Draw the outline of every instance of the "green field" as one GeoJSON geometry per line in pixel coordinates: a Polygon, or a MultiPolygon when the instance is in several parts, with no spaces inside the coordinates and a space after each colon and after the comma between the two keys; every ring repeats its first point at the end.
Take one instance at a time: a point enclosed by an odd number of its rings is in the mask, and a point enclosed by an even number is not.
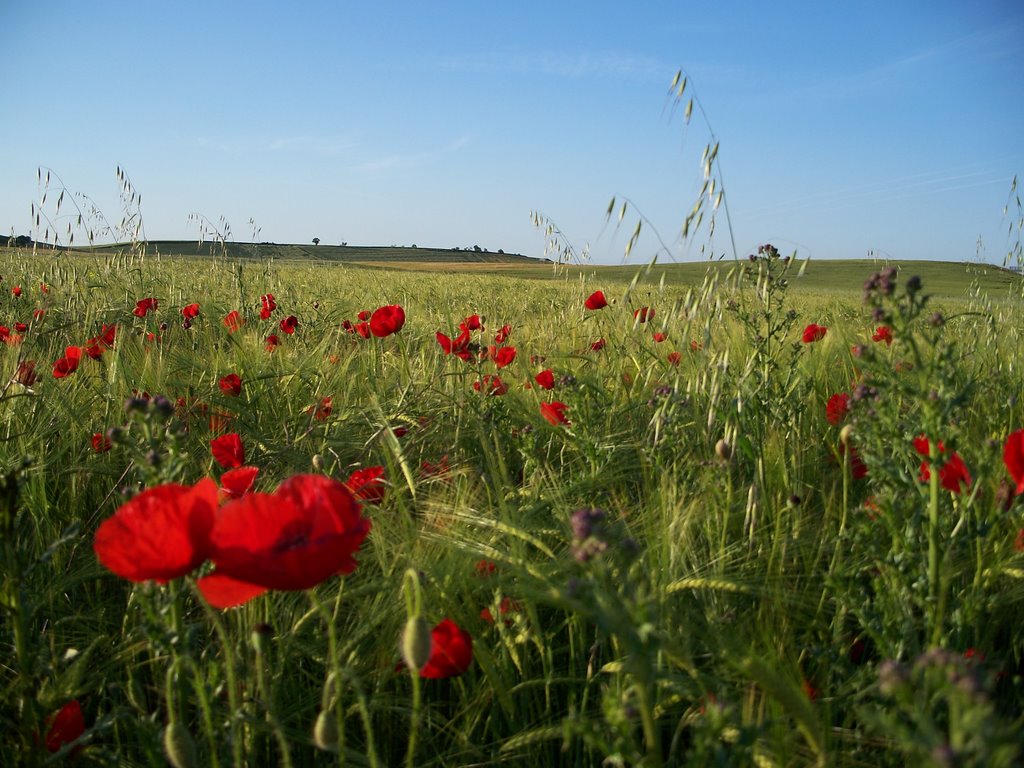
{"type": "Polygon", "coordinates": [[[1014,766],[1024,759],[1024,322],[1022,277],[992,266],[912,262],[889,274],[872,261],[786,262],[770,251],[742,263],[555,267],[525,257],[461,251],[227,244],[204,252],[181,243],[150,243],[146,250],[0,251],[0,443],[1,765],[707,766],[1014,766]]]}

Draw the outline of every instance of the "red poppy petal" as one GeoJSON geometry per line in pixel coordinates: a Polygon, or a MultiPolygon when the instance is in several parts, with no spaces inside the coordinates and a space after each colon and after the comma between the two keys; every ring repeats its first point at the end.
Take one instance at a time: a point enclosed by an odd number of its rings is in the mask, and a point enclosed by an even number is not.
{"type": "Polygon", "coordinates": [[[197,585],[204,597],[211,606],[220,609],[224,609],[238,606],[268,591],[268,588],[238,580],[222,574],[215,572],[198,580],[197,585]]]}
{"type": "Polygon", "coordinates": [[[94,549],[100,562],[117,575],[134,582],[153,580],[163,583],[191,572],[205,560],[209,550],[209,540],[217,505],[217,486],[212,480],[203,479],[193,487],[168,484],[146,490],[119,508],[115,514],[102,523],[95,534],[94,549]]]}
{"type": "Polygon", "coordinates": [[[432,640],[430,658],[419,673],[422,678],[441,679],[461,675],[468,669],[472,661],[472,638],[469,633],[456,625],[452,620],[446,618],[432,630],[432,640]]]}
{"type": "Polygon", "coordinates": [[[1016,494],[1024,494],[1024,429],[1013,432],[1009,435],[1004,446],[1003,457],[1005,466],[1016,484],[1016,494]]]}

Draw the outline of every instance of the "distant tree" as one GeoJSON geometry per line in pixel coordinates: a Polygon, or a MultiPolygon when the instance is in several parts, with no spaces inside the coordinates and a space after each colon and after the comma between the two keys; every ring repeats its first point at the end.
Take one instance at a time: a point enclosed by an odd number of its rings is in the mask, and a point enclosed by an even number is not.
{"type": "Polygon", "coordinates": [[[411,246],[412,249],[416,249],[417,247],[417,246],[414,242],[411,246]]]}
{"type": "Polygon", "coordinates": [[[474,252],[482,252],[482,250],[480,246],[478,245],[474,245],[473,248],[474,252]]]}
{"type": "Polygon", "coordinates": [[[342,248],[343,247],[347,246],[347,241],[343,241],[341,244],[342,248]]]}
{"type": "Polygon", "coordinates": [[[504,253],[503,249],[499,248],[497,252],[499,254],[504,254],[504,253]]]}
{"type": "Polygon", "coordinates": [[[312,241],[315,246],[318,246],[320,242],[320,238],[316,237],[314,237],[312,241]]]}

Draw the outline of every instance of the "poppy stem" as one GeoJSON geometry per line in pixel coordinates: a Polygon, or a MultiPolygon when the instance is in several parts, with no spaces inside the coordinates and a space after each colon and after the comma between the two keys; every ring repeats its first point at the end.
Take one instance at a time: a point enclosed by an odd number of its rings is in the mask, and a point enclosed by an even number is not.
{"type": "Polygon", "coordinates": [[[938,646],[941,639],[944,609],[944,601],[941,595],[939,540],[939,495],[940,473],[938,467],[939,449],[937,440],[930,440],[929,445],[930,473],[929,486],[928,555],[929,581],[929,596],[932,606],[932,645],[938,646]]]}

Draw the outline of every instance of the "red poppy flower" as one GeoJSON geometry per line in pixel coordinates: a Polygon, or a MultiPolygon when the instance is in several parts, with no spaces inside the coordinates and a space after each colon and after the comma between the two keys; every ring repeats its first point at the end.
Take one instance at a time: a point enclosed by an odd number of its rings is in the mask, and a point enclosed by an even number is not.
{"type": "Polygon", "coordinates": [[[546,390],[550,390],[554,388],[555,383],[552,369],[546,369],[538,373],[534,378],[535,382],[542,388],[546,390]]]}
{"type": "Polygon", "coordinates": [[[44,317],[46,313],[45,309],[38,308],[38,309],[33,310],[33,317],[34,321],[40,321],[44,317]]]}
{"type": "Polygon", "coordinates": [[[399,332],[405,324],[405,310],[399,305],[387,305],[377,308],[370,317],[369,324],[372,334],[377,337],[384,337],[399,332]]]}
{"type": "Polygon", "coordinates": [[[74,346],[68,346],[65,351],[65,356],[54,363],[53,370],[53,374],[54,378],[64,378],[77,370],[82,353],[82,348],[74,346]]]}
{"type": "Polygon", "coordinates": [[[237,433],[227,433],[211,440],[211,449],[213,457],[224,468],[234,468],[242,466],[245,462],[244,446],[240,437],[237,433]]]}
{"type": "Polygon", "coordinates": [[[261,306],[260,315],[261,319],[265,320],[270,318],[272,313],[277,307],[273,294],[268,293],[260,297],[261,299],[261,306]]]}
{"type": "Polygon", "coordinates": [[[452,620],[445,618],[431,632],[431,650],[429,660],[419,671],[420,677],[431,679],[442,679],[458,676],[467,671],[472,661],[472,639],[469,633],[457,626],[452,620]]]}
{"type": "MultiPolygon", "coordinates": [[[[961,493],[961,485],[968,487],[973,483],[969,471],[959,454],[953,451],[939,469],[940,486],[954,493],[961,493]]],[[[930,442],[924,434],[914,438],[913,444],[916,451],[921,455],[927,458],[921,462],[919,469],[919,479],[922,483],[930,481],[931,474],[930,465],[930,442]]],[[[941,440],[937,445],[939,455],[945,454],[945,446],[941,440]]]]}
{"type": "Polygon", "coordinates": [[[200,305],[197,303],[193,303],[187,305],[182,308],[181,312],[184,318],[189,319],[195,319],[200,313],[200,305]]]}
{"type": "Polygon", "coordinates": [[[590,346],[590,351],[600,351],[605,347],[607,342],[603,337],[594,342],[590,346]]]}
{"type": "Polygon", "coordinates": [[[497,569],[496,563],[485,559],[481,559],[475,563],[475,570],[478,576],[483,577],[489,576],[495,573],[497,569]]]}
{"type": "Polygon", "coordinates": [[[469,348],[470,336],[468,331],[464,330],[456,339],[452,339],[440,332],[436,332],[435,336],[439,344],[446,354],[453,354],[464,360],[469,360],[471,356],[469,348]]]}
{"type": "Polygon", "coordinates": [[[485,374],[481,380],[475,381],[473,385],[474,390],[478,392],[483,391],[489,395],[498,396],[508,393],[508,386],[496,375],[485,374]]]}
{"type": "Polygon", "coordinates": [[[105,434],[97,432],[91,436],[91,443],[94,453],[101,453],[109,451],[112,447],[112,441],[105,434]]]}
{"type": "Polygon", "coordinates": [[[353,471],[345,482],[345,486],[351,491],[356,498],[366,503],[378,504],[383,501],[386,490],[386,484],[383,466],[372,466],[353,471]]]}
{"type": "Polygon", "coordinates": [[[10,333],[10,327],[0,325],[0,341],[2,341],[9,344],[10,333]]]}
{"type": "Polygon", "coordinates": [[[265,342],[265,347],[268,352],[272,352],[276,349],[280,342],[278,336],[274,334],[267,335],[265,342]]]}
{"type": "Polygon", "coordinates": [[[1016,483],[1015,494],[1024,494],[1024,428],[1010,434],[1005,442],[1003,450],[1003,457],[1004,463],[1012,479],[1016,483]]]}
{"type": "Polygon", "coordinates": [[[220,500],[227,500],[239,498],[249,493],[259,472],[259,468],[252,466],[243,466],[223,472],[220,479],[221,485],[219,491],[220,500]]]}
{"type": "Polygon", "coordinates": [[[157,311],[159,303],[158,299],[150,297],[137,301],[133,314],[138,317],[143,318],[151,311],[157,311]]]}
{"type": "MultiPolygon", "coordinates": [[[[521,607],[518,601],[516,601],[506,596],[502,598],[498,606],[499,616],[504,616],[511,612],[519,611],[521,607]]],[[[489,624],[494,624],[494,618],[489,608],[485,608],[480,611],[480,616],[482,620],[489,624]]],[[[505,625],[510,625],[512,621],[506,620],[505,625]]]]}
{"type": "Polygon", "coordinates": [[[16,332],[21,333],[25,333],[28,329],[28,324],[21,322],[15,322],[14,328],[16,332]]]}
{"type": "Polygon", "coordinates": [[[585,301],[585,307],[589,310],[598,310],[606,307],[608,304],[603,291],[598,290],[591,294],[585,301]]]}
{"type": "Polygon", "coordinates": [[[481,318],[477,313],[466,318],[460,325],[460,330],[468,331],[481,330],[483,329],[481,318]]]}
{"type": "Polygon", "coordinates": [[[219,388],[225,395],[238,397],[241,393],[242,387],[242,381],[237,374],[233,373],[220,378],[219,383],[219,388]]]}
{"type": "Polygon", "coordinates": [[[862,479],[868,475],[868,467],[863,461],[855,447],[850,443],[841,443],[839,447],[840,455],[845,456],[848,447],[849,451],[849,457],[852,479],[857,480],[862,479]]]}
{"type": "Polygon", "coordinates": [[[667,334],[660,332],[655,332],[653,335],[653,340],[657,343],[664,342],[667,338],[667,334]]]}
{"type": "Polygon", "coordinates": [[[47,732],[45,738],[45,745],[47,750],[52,753],[56,753],[64,746],[73,742],[81,736],[85,730],[84,718],[80,704],[78,700],[71,700],[55,713],[49,716],[46,720],[47,732]]]}
{"type": "Polygon", "coordinates": [[[370,338],[371,334],[371,330],[370,326],[368,322],[363,321],[354,325],[354,329],[362,338],[366,339],[370,338]]]}
{"type": "Polygon", "coordinates": [[[371,315],[371,310],[363,310],[358,312],[357,316],[358,320],[364,322],[370,319],[371,315]]]}
{"type": "Polygon", "coordinates": [[[44,294],[48,294],[49,292],[49,286],[46,284],[41,282],[40,285],[40,291],[44,294]]]}
{"type": "Polygon", "coordinates": [[[426,460],[421,463],[421,473],[424,477],[439,476],[446,476],[449,472],[448,454],[442,456],[436,464],[426,460]]]}
{"type": "Polygon", "coordinates": [[[491,346],[489,349],[489,356],[495,363],[496,367],[500,369],[506,367],[514,361],[517,351],[515,347],[505,346],[501,347],[491,346]]]}
{"type": "Polygon", "coordinates": [[[849,409],[849,393],[839,393],[831,396],[826,405],[826,417],[829,423],[833,425],[837,425],[844,421],[849,409]]]}
{"type": "Polygon", "coordinates": [[[285,333],[289,335],[293,334],[298,326],[298,321],[297,317],[293,315],[289,315],[282,320],[279,325],[280,329],[285,333]]]}
{"type": "Polygon", "coordinates": [[[811,322],[804,330],[802,336],[802,340],[804,344],[807,344],[819,341],[824,338],[827,332],[827,327],[821,326],[811,322]]]}
{"type": "Polygon", "coordinates": [[[308,414],[312,414],[315,420],[320,421],[325,421],[331,414],[333,410],[332,403],[332,397],[328,396],[322,398],[317,405],[307,407],[304,412],[308,414]]]}
{"type": "Polygon", "coordinates": [[[351,573],[356,567],[354,556],[370,530],[370,520],[362,517],[360,507],[353,495],[341,482],[320,475],[296,475],[287,480],[272,494],[254,493],[228,503],[219,511],[210,537],[211,555],[216,571],[198,581],[198,586],[210,604],[221,609],[238,605],[268,590],[300,590],[312,588],[334,575],[351,573]]]}
{"type": "Polygon", "coordinates": [[[503,344],[507,339],[511,332],[511,326],[506,324],[501,327],[495,335],[494,340],[496,344],[503,344]]]}
{"type": "Polygon", "coordinates": [[[891,329],[886,326],[879,326],[872,336],[872,339],[875,343],[884,341],[887,345],[891,345],[893,338],[891,329]]]}
{"type": "Polygon", "coordinates": [[[211,479],[202,479],[193,487],[171,484],[160,485],[144,491],[120,507],[115,514],[100,525],[94,539],[94,549],[100,562],[117,575],[134,582],[153,580],[162,583],[188,574],[205,561],[209,550],[209,540],[217,508],[217,486],[211,479]]]}
{"type": "Polygon", "coordinates": [[[222,324],[232,333],[236,332],[245,324],[245,320],[237,310],[231,310],[222,320],[222,324]]]}
{"type": "Polygon", "coordinates": [[[19,364],[14,376],[15,381],[25,387],[30,387],[37,381],[37,375],[35,371],[35,360],[22,360],[19,364]]]}
{"type": "Polygon", "coordinates": [[[553,425],[569,425],[570,423],[565,416],[565,411],[569,408],[564,402],[552,401],[554,402],[541,402],[540,407],[541,415],[549,422],[553,425]]]}
{"type": "Polygon", "coordinates": [[[644,323],[655,316],[655,310],[652,308],[644,306],[637,309],[634,313],[634,318],[640,323],[644,323]]]}
{"type": "Polygon", "coordinates": [[[101,330],[101,334],[95,338],[95,341],[106,348],[112,348],[114,344],[117,328],[116,324],[109,325],[103,324],[101,330]]]}
{"type": "Polygon", "coordinates": [[[12,292],[13,296],[17,298],[21,296],[22,294],[22,289],[20,286],[16,286],[12,288],[12,292]]]}

